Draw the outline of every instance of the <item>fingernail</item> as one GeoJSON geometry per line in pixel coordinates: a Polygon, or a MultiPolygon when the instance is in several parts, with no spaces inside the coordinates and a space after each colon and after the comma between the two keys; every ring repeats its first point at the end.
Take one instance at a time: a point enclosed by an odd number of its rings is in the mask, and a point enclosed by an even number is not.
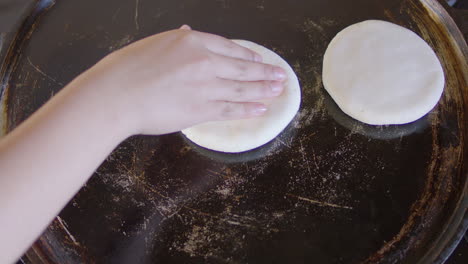
{"type": "Polygon", "coordinates": [[[254,61],[257,62],[262,62],[263,61],[262,57],[258,54],[255,53],[254,56],[254,61]]]}
{"type": "Polygon", "coordinates": [[[256,106],[255,107],[252,112],[254,116],[258,116],[262,115],[267,111],[267,107],[265,105],[261,104],[260,104],[256,106]]]}
{"type": "Polygon", "coordinates": [[[276,96],[280,95],[282,93],[283,89],[283,84],[280,82],[272,82],[271,85],[271,90],[273,95],[276,96]]]}
{"type": "Polygon", "coordinates": [[[182,25],[180,29],[189,30],[191,29],[191,27],[185,24],[183,25],[182,25]]]}
{"type": "Polygon", "coordinates": [[[275,77],[278,80],[282,80],[286,79],[286,73],[282,68],[276,67],[274,71],[275,77]]]}

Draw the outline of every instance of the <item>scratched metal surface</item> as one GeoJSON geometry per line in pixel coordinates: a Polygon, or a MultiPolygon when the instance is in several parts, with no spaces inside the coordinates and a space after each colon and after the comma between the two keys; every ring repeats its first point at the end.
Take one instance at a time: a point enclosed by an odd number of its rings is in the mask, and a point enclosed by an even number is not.
{"type": "Polygon", "coordinates": [[[300,80],[303,96],[301,110],[283,134],[267,145],[248,153],[235,155],[222,154],[202,149],[190,143],[179,133],[159,137],[135,136],[119,145],[90,180],[60,214],[27,254],[32,263],[341,263],[410,263],[434,261],[448,241],[441,236],[462,219],[466,204],[467,146],[466,117],[468,102],[466,56],[466,44],[444,9],[436,1],[368,0],[264,1],[197,0],[189,1],[120,1],[64,1],[42,1],[23,25],[6,56],[2,72],[2,98],[6,130],[10,131],[29,116],[73,78],[110,52],[140,38],[187,23],[196,29],[219,34],[231,38],[251,40],[274,50],[292,65],[300,80]],[[435,50],[442,62],[447,80],[444,94],[438,106],[418,122],[402,126],[367,126],[348,117],[340,111],[325,91],[321,81],[322,57],[328,43],[338,31],[349,25],[367,19],[382,19],[402,25],[421,35],[435,50]]]}

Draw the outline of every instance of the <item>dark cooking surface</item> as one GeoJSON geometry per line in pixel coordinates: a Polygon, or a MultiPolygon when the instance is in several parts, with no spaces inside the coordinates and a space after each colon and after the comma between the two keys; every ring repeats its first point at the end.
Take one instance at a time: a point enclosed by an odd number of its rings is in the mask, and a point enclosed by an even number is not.
{"type": "Polygon", "coordinates": [[[319,263],[394,262],[413,263],[427,251],[451,214],[467,178],[461,168],[464,130],[462,87],[464,80],[455,66],[456,56],[422,6],[414,1],[319,0],[315,1],[201,1],[71,1],[61,0],[43,14],[26,43],[8,81],[8,130],[13,129],[74,77],[110,52],[140,38],[187,23],[196,29],[219,34],[231,38],[251,40],[274,50],[288,61],[299,77],[303,95],[301,110],[286,131],[271,143],[247,154],[229,155],[203,150],[186,141],[180,133],[158,137],[136,136],[122,143],[57,218],[38,243],[48,259],[59,263],[102,262],[123,263],[247,263],[319,263]],[[349,25],[367,19],[383,19],[405,26],[423,36],[436,51],[442,60],[448,81],[444,95],[438,107],[419,121],[405,126],[371,127],[353,120],[342,113],[326,93],[321,83],[322,56],[328,43],[338,31],[349,25]]]}
{"type": "Polygon", "coordinates": [[[464,264],[468,262],[468,234],[465,234],[464,238],[461,240],[456,248],[449,258],[447,260],[446,264],[464,264]]]}

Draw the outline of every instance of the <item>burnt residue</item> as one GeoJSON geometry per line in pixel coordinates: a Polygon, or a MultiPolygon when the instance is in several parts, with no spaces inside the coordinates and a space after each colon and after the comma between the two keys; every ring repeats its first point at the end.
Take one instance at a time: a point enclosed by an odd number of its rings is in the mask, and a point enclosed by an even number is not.
{"type": "Polygon", "coordinates": [[[230,38],[251,40],[272,49],[286,59],[296,72],[302,88],[302,106],[292,122],[279,137],[254,151],[238,154],[217,153],[192,144],[180,133],[158,137],[135,136],[120,144],[67,206],[28,253],[33,262],[42,263],[294,263],[402,263],[433,262],[447,241],[441,235],[459,220],[454,214],[467,206],[459,202],[466,193],[467,157],[466,130],[467,94],[466,46],[453,23],[439,4],[433,0],[415,1],[406,0],[354,1],[334,0],[300,1],[285,5],[283,1],[168,1],[59,1],[49,10],[37,8],[24,24],[10,48],[2,73],[8,130],[14,128],[81,72],[109,53],[137,39],[185,24],[230,38]],[[321,76],[323,55],[330,40],[343,28],[366,19],[383,19],[402,25],[416,32],[432,46],[441,60],[446,77],[446,87],[441,101],[428,115],[412,124],[401,126],[368,126],[350,118],[340,111],[323,88],[321,76]]]}

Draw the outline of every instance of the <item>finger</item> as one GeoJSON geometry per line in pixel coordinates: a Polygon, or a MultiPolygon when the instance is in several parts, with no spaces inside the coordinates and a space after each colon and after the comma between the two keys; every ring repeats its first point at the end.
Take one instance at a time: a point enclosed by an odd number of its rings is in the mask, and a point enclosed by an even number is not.
{"type": "Polygon", "coordinates": [[[286,74],[285,70],[280,67],[262,63],[248,61],[230,57],[220,55],[213,58],[217,66],[215,70],[216,74],[219,78],[242,81],[254,81],[269,80],[284,81],[286,78],[286,74]]]}
{"type": "Polygon", "coordinates": [[[216,86],[208,90],[211,96],[210,96],[212,100],[218,100],[236,102],[251,102],[273,97],[278,96],[282,93],[283,89],[283,82],[279,81],[262,81],[248,82],[228,80],[220,79],[216,86]]]}
{"type": "Polygon", "coordinates": [[[180,29],[189,30],[191,30],[191,27],[188,25],[185,24],[181,26],[180,29]]]}
{"type": "Polygon", "coordinates": [[[263,115],[267,111],[267,107],[261,103],[254,103],[250,102],[242,103],[231,102],[217,101],[211,103],[210,108],[211,115],[213,120],[225,120],[242,119],[256,117],[263,115]]]}
{"type": "Polygon", "coordinates": [[[206,47],[213,52],[222,55],[250,61],[261,62],[263,58],[259,54],[249,49],[238,44],[233,41],[217,35],[201,32],[197,32],[205,41],[206,47]]]}

